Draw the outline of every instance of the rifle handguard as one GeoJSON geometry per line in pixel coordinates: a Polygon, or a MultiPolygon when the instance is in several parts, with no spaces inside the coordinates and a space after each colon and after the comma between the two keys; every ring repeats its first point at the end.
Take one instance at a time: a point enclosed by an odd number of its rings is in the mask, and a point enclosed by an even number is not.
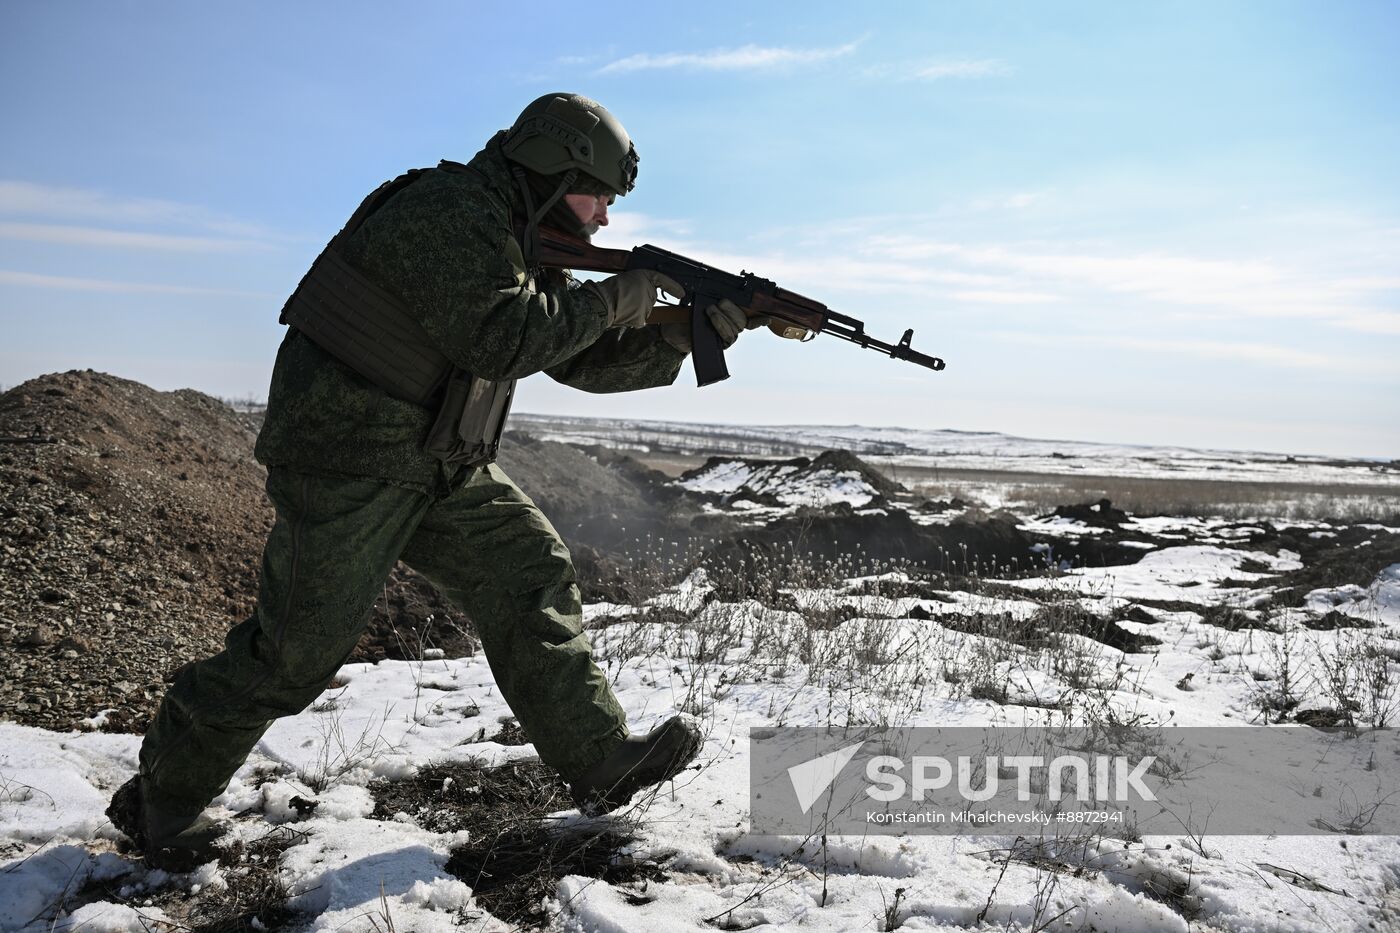
{"type": "MultiPolygon", "coordinates": [[[[685,323],[690,320],[690,311],[683,307],[672,305],[657,305],[647,319],[647,324],[662,324],[685,323]]],[[[811,331],[782,321],[772,320],[767,326],[772,333],[780,337],[802,341],[810,340],[814,335],[811,331]]]]}

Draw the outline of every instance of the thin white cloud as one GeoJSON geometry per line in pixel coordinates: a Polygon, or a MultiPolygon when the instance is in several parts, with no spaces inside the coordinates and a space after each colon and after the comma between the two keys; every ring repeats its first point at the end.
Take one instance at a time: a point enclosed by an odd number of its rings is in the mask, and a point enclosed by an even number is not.
{"type": "Polygon", "coordinates": [[[1373,310],[1346,313],[1336,320],[1337,325],[1346,329],[1375,334],[1394,336],[1400,336],[1400,311],[1373,310]]]}
{"type": "MultiPolygon", "coordinates": [[[[834,235],[841,244],[831,251],[825,243],[801,243],[795,250],[764,253],[735,253],[690,239],[692,223],[625,212],[617,215],[594,239],[594,244],[610,248],[628,249],[654,239],[658,245],[727,270],[749,269],[791,288],[790,282],[799,281],[824,288],[846,288],[863,291],[898,292],[933,284],[991,293],[1006,285],[1005,277],[944,268],[924,263],[909,263],[877,256],[862,256],[858,229],[826,224],[819,230],[823,238],[834,235]]],[[[1008,303],[1007,298],[1016,289],[1001,288],[996,303],[1008,303]]],[[[1055,296],[1039,293],[1023,299],[1029,301],[1055,300],[1055,296]]],[[[796,231],[785,230],[781,240],[793,243],[796,231]]]]}
{"type": "Polygon", "coordinates": [[[1004,207],[1015,209],[1021,209],[1029,207],[1039,201],[1044,197],[1043,193],[1037,192],[1022,192],[1008,197],[1003,201],[1004,207]]]}
{"type": "MultiPolygon", "coordinates": [[[[911,262],[870,247],[871,237],[841,226],[833,242],[812,241],[768,251],[738,252],[691,240],[687,225],[648,217],[634,225],[618,226],[626,215],[621,215],[594,240],[600,247],[629,248],[652,238],[661,246],[730,271],[745,269],[815,298],[831,292],[893,296],[917,296],[919,305],[933,299],[943,304],[954,302],[966,305],[1034,306],[1063,301],[1068,297],[1052,288],[1026,286],[1011,275],[953,267],[946,263],[911,262]]],[[[781,238],[785,243],[795,243],[793,230],[781,238]]],[[[831,227],[821,227],[822,235],[832,234],[831,227]]]]}
{"type": "Polygon", "coordinates": [[[183,252],[223,252],[265,249],[265,244],[253,240],[174,234],[162,234],[73,226],[27,223],[0,223],[0,238],[75,246],[183,252]]]}
{"type": "Polygon", "coordinates": [[[607,227],[601,229],[593,238],[594,244],[610,248],[629,249],[651,238],[656,238],[666,242],[690,235],[692,228],[691,222],[664,219],[634,212],[623,212],[612,217],[607,227]]]}
{"type": "Polygon", "coordinates": [[[1360,289],[1400,291],[1400,277],[1392,276],[1364,276],[1341,280],[1342,284],[1360,289]]]}
{"type": "Polygon", "coordinates": [[[730,49],[716,49],[697,52],[639,53],[616,60],[598,69],[597,74],[624,73],[646,70],[681,69],[716,71],[739,71],[772,69],[788,66],[811,65],[850,55],[860,44],[859,40],[835,47],[804,49],[762,46],[750,44],[730,49]]]}
{"type": "Polygon", "coordinates": [[[0,284],[49,289],[114,293],[145,293],[237,296],[263,298],[275,298],[273,294],[253,291],[220,289],[63,276],[54,276],[0,269],[0,284]]]}
{"type": "Polygon", "coordinates": [[[1263,260],[1220,260],[1157,253],[1118,256],[1071,252],[1055,253],[1004,245],[973,246],[907,235],[871,237],[865,245],[882,255],[912,263],[936,263],[993,271],[1047,290],[1063,292],[1066,288],[1124,295],[1180,306],[1184,309],[1218,314],[1339,321],[1366,309],[1371,295],[1385,279],[1367,278],[1330,278],[1313,270],[1292,268],[1263,260]]]}
{"type": "Polygon", "coordinates": [[[190,219],[191,209],[185,205],[163,200],[136,198],[119,198],[95,191],[10,180],[0,180],[0,214],[17,214],[50,217],[91,219],[127,223],[184,222],[190,219]]]}
{"type": "Polygon", "coordinates": [[[953,292],[951,297],[958,301],[982,304],[1040,304],[1062,300],[1059,296],[1042,292],[984,289],[953,292]]]}
{"type": "Polygon", "coordinates": [[[990,338],[1010,340],[1038,345],[1061,344],[1102,347],[1154,354],[1161,353],[1235,362],[1253,362],[1268,365],[1315,369],[1353,369],[1357,364],[1353,358],[1330,356],[1286,346],[1265,344],[1254,341],[1230,341],[1199,339],[1164,339],[1156,337],[1138,337],[1123,335],[1081,335],[996,331],[985,334],[990,338]]]}
{"type": "Polygon", "coordinates": [[[932,81],[951,79],[966,79],[1007,76],[1013,73],[1011,66],[1001,59],[937,59],[931,60],[884,63],[870,66],[864,70],[865,77],[903,82],[932,81]]]}
{"type": "MultiPolygon", "coordinates": [[[[787,253],[766,254],[730,252],[683,241],[670,241],[659,245],[730,271],[746,269],[793,289],[844,290],[861,293],[900,294],[920,293],[932,286],[954,287],[970,291],[995,290],[1008,284],[1004,278],[932,266],[860,257],[844,252],[822,253],[805,250],[800,256],[787,253]]],[[[1015,288],[1000,288],[1003,294],[996,303],[1005,304],[1005,295],[1015,288]]],[[[1037,293],[1037,301],[1044,293],[1037,293]]]]}
{"type": "Polygon", "coordinates": [[[66,220],[80,220],[129,225],[149,225],[182,226],[231,237],[262,239],[273,237],[272,233],[260,227],[218,215],[198,206],[160,199],[115,196],[99,191],[14,180],[0,180],[0,215],[66,220]]]}
{"type": "Polygon", "coordinates": [[[936,62],[916,67],[911,76],[911,80],[936,80],[946,78],[969,78],[1007,75],[1011,73],[1010,67],[1003,61],[994,59],[936,62]]]}

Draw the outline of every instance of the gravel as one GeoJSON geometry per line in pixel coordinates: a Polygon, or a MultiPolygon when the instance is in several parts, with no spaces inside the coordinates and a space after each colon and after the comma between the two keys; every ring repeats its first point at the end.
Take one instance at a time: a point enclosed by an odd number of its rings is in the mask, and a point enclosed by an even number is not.
{"type": "MultiPolygon", "coordinates": [[[[0,674],[0,718],[56,730],[144,731],[175,671],[188,662],[218,652],[227,629],[253,611],[262,545],[274,514],[264,492],[265,470],[252,457],[257,423],[213,398],[191,390],[159,392],[135,382],[87,370],[40,376],[0,395],[0,641],[6,661],[0,674]]],[[[420,578],[400,565],[387,585],[355,660],[407,657],[432,647],[457,657],[476,649],[469,622],[420,578]]]]}

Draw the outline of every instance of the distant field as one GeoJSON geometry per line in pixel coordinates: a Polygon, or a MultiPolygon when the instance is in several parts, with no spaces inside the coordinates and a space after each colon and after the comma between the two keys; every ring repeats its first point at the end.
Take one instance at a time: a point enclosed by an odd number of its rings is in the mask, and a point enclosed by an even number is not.
{"type": "MultiPolygon", "coordinates": [[[[1256,482],[1167,478],[1118,477],[1103,475],[1057,475],[1038,472],[950,469],[893,463],[878,457],[864,458],[883,473],[912,490],[933,499],[960,498],[992,508],[1052,509],[1056,506],[1108,498],[1118,507],[1139,515],[1205,515],[1291,519],[1341,518],[1351,520],[1371,520],[1400,524],[1400,496],[1394,485],[1256,482]]],[[[707,456],[661,452],[633,455],[646,465],[674,477],[707,461],[707,456]]]]}
{"type": "Polygon", "coordinates": [[[1229,481],[1073,475],[1061,476],[1033,473],[894,467],[878,465],[893,479],[932,498],[960,497],[993,506],[1042,508],[1048,511],[1057,505],[1108,498],[1117,506],[1135,514],[1190,515],[1304,519],[1337,518],[1352,520],[1396,520],[1400,515],[1400,496],[1393,486],[1229,481]]]}

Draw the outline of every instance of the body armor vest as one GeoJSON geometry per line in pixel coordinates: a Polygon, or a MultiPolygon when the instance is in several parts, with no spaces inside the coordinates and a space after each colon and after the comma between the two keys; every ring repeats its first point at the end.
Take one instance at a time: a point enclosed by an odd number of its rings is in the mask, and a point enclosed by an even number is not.
{"type": "MultiPolygon", "coordinates": [[[[344,259],[337,247],[377,209],[429,169],[415,169],[381,185],[364,200],[338,234],[324,248],[284,306],[279,320],[298,329],[318,346],[394,397],[437,411],[423,445],[424,451],[448,464],[474,464],[495,460],[513,395],[515,380],[497,382],[481,379],[451,363],[400,299],[381,288],[344,259]]],[[[449,171],[468,171],[468,166],[445,161],[438,168],[449,171]]]]}

